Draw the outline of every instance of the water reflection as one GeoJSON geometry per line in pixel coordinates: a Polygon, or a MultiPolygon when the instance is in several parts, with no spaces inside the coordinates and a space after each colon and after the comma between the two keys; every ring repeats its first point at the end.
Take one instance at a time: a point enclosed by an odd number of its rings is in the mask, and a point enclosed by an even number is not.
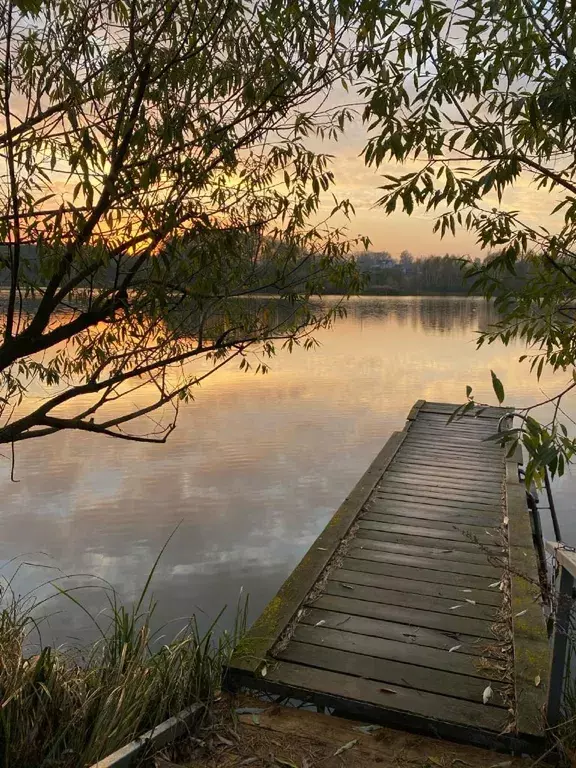
{"type": "MultiPolygon", "coordinates": [[[[22,444],[17,451],[16,483],[11,483],[7,464],[0,466],[1,524],[0,556],[6,576],[15,570],[14,555],[36,552],[23,559],[58,566],[68,574],[96,574],[114,585],[126,599],[135,598],[158,552],[175,528],[179,527],[162,558],[153,582],[157,601],[156,626],[200,610],[201,625],[207,626],[225,603],[234,605],[241,587],[251,595],[251,616],[256,616],[289,573],[394,429],[401,428],[410,405],[419,398],[461,402],[466,384],[472,384],[480,398],[492,398],[489,369],[495,369],[506,383],[510,401],[522,405],[540,396],[539,389],[516,359],[522,350],[494,346],[475,351],[475,330],[494,320],[493,310],[479,299],[377,297],[352,300],[347,318],[319,336],[320,350],[278,355],[268,377],[254,377],[230,368],[205,384],[182,414],[178,428],[166,446],[127,443],[71,433],[22,444]]],[[[61,598],[51,604],[53,615],[42,631],[59,642],[75,635],[84,641],[95,633],[84,615],[61,598]]],[[[576,486],[570,476],[561,485],[560,505],[567,539],[576,541],[576,527],[570,507],[576,486]]],[[[16,581],[21,592],[45,579],[51,571],[23,568],[16,581]]],[[[100,588],[74,593],[95,613],[106,604],[100,588]]],[[[542,379],[540,387],[552,390],[552,380],[542,379]]],[[[164,631],[170,634],[177,621],[164,631]]]]}
{"type": "Polygon", "coordinates": [[[413,328],[424,332],[429,331],[444,333],[475,331],[484,331],[497,320],[498,314],[493,304],[479,299],[468,299],[446,296],[448,297],[412,297],[408,300],[404,297],[386,297],[384,301],[379,297],[363,297],[349,302],[349,315],[358,321],[387,319],[402,326],[409,324],[413,328]]]}

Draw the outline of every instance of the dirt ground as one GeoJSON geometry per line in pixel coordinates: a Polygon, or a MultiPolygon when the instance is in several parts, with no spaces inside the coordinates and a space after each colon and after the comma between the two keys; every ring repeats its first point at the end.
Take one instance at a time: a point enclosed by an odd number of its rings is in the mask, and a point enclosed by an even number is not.
{"type": "Polygon", "coordinates": [[[504,754],[353,721],[310,711],[268,704],[259,700],[243,698],[239,700],[223,699],[217,719],[203,729],[198,737],[180,746],[179,753],[167,752],[156,756],[152,764],[156,768],[262,768],[528,768],[534,765],[533,759],[513,758],[504,754]]]}

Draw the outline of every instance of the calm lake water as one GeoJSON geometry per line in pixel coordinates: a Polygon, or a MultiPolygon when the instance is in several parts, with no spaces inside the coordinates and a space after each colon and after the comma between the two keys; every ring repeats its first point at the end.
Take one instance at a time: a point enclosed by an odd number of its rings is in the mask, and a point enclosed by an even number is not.
{"type": "MultiPolygon", "coordinates": [[[[489,369],[494,369],[505,383],[508,403],[522,406],[557,390],[564,379],[544,378],[538,385],[517,359],[523,350],[494,346],[475,351],[475,333],[493,318],[491,307],[481,299],[368,297],[350,301],[348,317],[318,336],[322,346],[317,351],[278,355],[270,375],[254,377],[231,368],[217,375],[197,392],[196,401],[181,411],[179,425],[166,446],[136,444],[71,433],[18,445],[15,483],[10,482],[7,462],[0,464],[0,558],[6,578],[20,566],[14,583],[21,593],[58,574],[85,574],[61,583],[87,586],[74,593],[93,613],[105,606],[105,595],[95,576],[107,580],[128,602],[138,594],[160,549],[178,525],[178,531],[167,546],[152,581],[157,604],[156,623],[169,622],[167,636],[183,617],[195,613],[205,628],[225,605],[235,605],[241,588],[250,595],[250,618],[255,617],[285,579],[392,432],[403,427],[408,410],[418,398],[462,403],[466,384],[473,385],[477,398],[493,401],[489,369]]],[[[43,630],[51,640],[88,639],[95,632],[86,616],[70,602],[59,597],[43,606],[51,615],[43,630]]],[[[556,483],[556,498],[565,540],[576,544],[576,479],[571,474],[556,483]]],[[[564,408],[576,418],[576,402],[572,399],[564,408]]],[[[230,612],[220,620],[224,627],[230,620],[230,612]]],[[[546,535],[552,532],[543,512],[546,535]]],[[[41,597],[54,589],[40,587],[41,597]]]]}

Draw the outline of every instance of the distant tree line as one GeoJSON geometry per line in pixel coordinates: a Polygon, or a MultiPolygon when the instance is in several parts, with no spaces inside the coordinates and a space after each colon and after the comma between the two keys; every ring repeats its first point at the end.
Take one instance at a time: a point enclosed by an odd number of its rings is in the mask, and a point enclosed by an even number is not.
{"type": "MultiPolygon", "coordinates": [[[[472,259],[450,254],[415,257],[405,249],[396,259],[387,252],[375,252],[367,251],[355,255],[356,263],[365,280],[364,294],[397,295],[440,294],[458,294],[481,293],[474,288],[474,277],[470,275],[470,268],[475,266],[479,269],[494,257],[491,253],[483,259],[472,259]]],[[[534,257],[515,264],[515,274],[508,274],[507,283],[522,284],[532,270],[531,262],[534,257]]]]}
{"type": "MultiPolygon", "coordinates": [[[[351,270],[357,268],[361,278],[360,293],[371,295],[418,295],[481,294],[475,287],[474,268],[481,269],[498,255],[490,254],[483,259],[473,259],[450,254],[415,257],[405,249],[396,259],[387,252],[364,251],[351,255],[348,261],[351,270]]],[[[278,265],[277,251],[280,245],[267,240],[266,247],[261,248],[255,256],[251,249],[238,247],[238,242],[223,254],[219,270],[218,291],[229,296],[233,294],[228,285],[239,270],[252,280],[256,280],[261,287],[252,291],[256,294],[262,293],[285,295],[283,288],[288,281],[291,291],[321,272],[328,274],[322,290],[327,293],[341,293],[336,280],[331,281],[329,272],[321,261],[302,252],[300,260],[296,259],[287,276],[286,268],[278,265]]],[[[35,246],[22,245],[22,278],[30,283],[43,282],[44,262],[35,246]]],[[[540,264],[541,257],[530,254],[515,264],[514,273],[505,274],[501,279],[508,290],[521,287],[540,264]]],[[[88,289],[109,287],[118,281],[118,266],[113,262],[108,262],[95,279],[82,281],[81,286],[88,289]]],[[[0,244],[0,286],[8,286],[9,271],[6,266],[8,256],[6,248],[0,244]]],[[[183,243],[175,239],[165,250],[182,249],[183,243]]],[[[188,282],[185,276],[175,277],[179,287],[188,282]]],[[[189,254],[190,262],[201,257],[197,254],[189,254]]],[[[200,290],[200,285],[189,285],[191,289],[200,290]]],[[[211,253],[212,262],[216,257],[211,253]]]]}

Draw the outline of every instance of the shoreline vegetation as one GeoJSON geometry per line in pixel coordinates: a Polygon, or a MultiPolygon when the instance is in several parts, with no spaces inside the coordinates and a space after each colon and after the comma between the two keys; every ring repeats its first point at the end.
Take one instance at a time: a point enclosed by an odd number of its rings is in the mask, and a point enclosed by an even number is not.
{"type": "MultiPolygon", "coordinates": [[[[220,632],[217,625],[223,610],[207,631],[201,634],[194,617],[166,644],[162,644],[163,627],[153,632],[151,624],[155,606],[149,590],[157,559],[142,591],[132,607],[126,608],[112,589],[106,590],[109,609],[97,617],[87,614],[96,628],[97,640],[88,647],[53,647],[42,642],[41,625],[46,618],[38,615],[39,608],[46,609],[46,599],[39,601],[33,595],[17,596],[10,580],[4,580],[0,587],[0,695],[0,766],[8,768],[87,768],[193,704],[202,705],[195,727],[202,727],[220,694],[223,668],[244,632],[248,602],[239,600],[232,630],[220,632]]],[[[63,595],[88,614],[72,589],[67,590],[52,582],[56,595],[63,595]]]]}
{"type": "MultiPolygon", "coordinates": [[[[349,256],[354,261],[360,276],[360,284],[356,295],[371,296],[483,296],[482,292],[475,284],[475,279],[467,274],[470,267],[479,269],[495,257],[491,253],[483,259],[473,259],[455,254],[415,256],[404,250],[397,259],[386,252],[363,251],[349,256]]],[[[23,269],[29,282],[38,289],[43,257],[35,246],[23,246],[23,269]]],[[[251,296],[274,293],[273,285],[276,277],[275,266],[264,259],[258,264],[261,288],[255,287],[251,296]]],[[[515,265],[515,271],[503,277],[504,288],[516,287],[524,283],[531,273],[530,258],[515,265]]],[[[110,272],[102,275],[99,283],[80,283],[78,287],[90,290],[108,287],[114,282],[114,273],[110,272]]],[[[313,259],[295,271],[293,289],[300,282],[305,283],[314,267],[313,259]]],[[[346,289],[327,280],[323,287],[322,295],[346,295],[346,289]]],[[[2,269],[0,260],[0,290],[10,290],[8,271],[2,269]]],[[[0,245],[0,258],[4,251],[0,245]]],[[[282,296],[282,291],[278,289],[278,295],[282,296]]]]}

